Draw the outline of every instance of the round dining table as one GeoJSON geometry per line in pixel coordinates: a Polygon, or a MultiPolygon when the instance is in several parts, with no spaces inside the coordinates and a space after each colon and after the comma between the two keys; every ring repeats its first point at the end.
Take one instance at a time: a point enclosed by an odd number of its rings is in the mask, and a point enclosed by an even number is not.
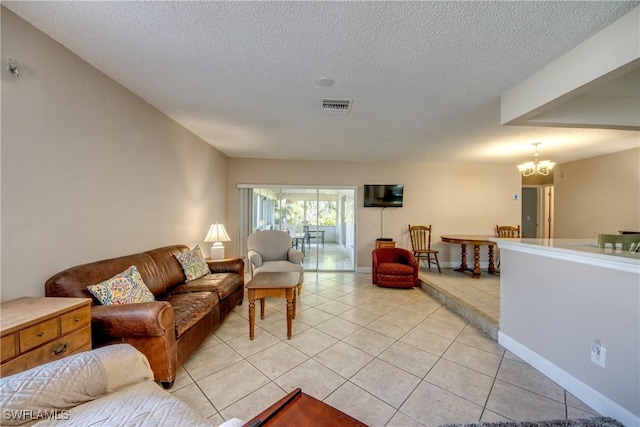
{"type": "Polygon", "coordinates": [[[480,263],[480,248],[483,244],[488,246],[489,261],[488,270],[489,274],[499,274],[499,270],[495,266],[494,247],[498,244],[488,239],[496,237],[492,235],[443,235],[440,239],[444,242],[462,245],[461,246],[461,263],[460,267],[454,270],[461,272],[471,271],[475,279],[480,278],[481,274],[480,263]],[[473,245],[474,249],[474,258],[473,269],[468,268],[466,256],[467,254],[467,245],[473,245]]]}

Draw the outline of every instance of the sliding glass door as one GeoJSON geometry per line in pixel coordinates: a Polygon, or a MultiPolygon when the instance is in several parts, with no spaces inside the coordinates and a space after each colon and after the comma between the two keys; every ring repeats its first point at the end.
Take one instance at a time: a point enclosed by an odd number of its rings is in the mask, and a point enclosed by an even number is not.
{"type": "Polygon", "coordinates": [[[241,214],[246,216],[245,222],[248,226],[245,234],[267,230],[281,230],[289,233],[292,239],[292,245],[305,253],[303,265],[307,271],[355,271],[355,211],[356,189],[351,187],[347,188],[342,187],[330,188],[252,186],[245,188],[240,188],[241,214]]]}

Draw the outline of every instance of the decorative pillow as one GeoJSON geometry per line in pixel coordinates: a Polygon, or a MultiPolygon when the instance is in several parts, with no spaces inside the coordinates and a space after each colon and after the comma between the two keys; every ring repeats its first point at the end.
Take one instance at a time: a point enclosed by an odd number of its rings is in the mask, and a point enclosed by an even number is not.
{"type": "Polygon", "coordinates": [[[136,266],[134,265],[123,272],[118,274],[111,278],[98,284],[87,286],[87,289],[100,301],[102,305],[123,304],[147,302],[151,302],[155,301],[154,295],[150,291],[144,282],[136,266]]]}
{"type": "Polygon", "coordinates": [[[200,278],[210,273],[209,267],[204,258],[198,245],[196,245],[192,250],[186,253],[182,253],[175,256],[182,266],[187,282],[200,278]]]}

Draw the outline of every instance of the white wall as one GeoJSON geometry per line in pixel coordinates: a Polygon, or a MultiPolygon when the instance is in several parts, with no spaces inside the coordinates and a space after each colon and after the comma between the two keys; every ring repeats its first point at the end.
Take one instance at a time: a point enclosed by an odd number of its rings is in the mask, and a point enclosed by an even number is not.
{"type": "Polygon", "coordinates": [[[1,297],[3,301],[22,296],[43,296],[45,280],[63,269],[86,262],[133,253],[171,244],[201,245],[211,222],[226,220],[228,158],[189,132],[130,92],[6,9],[2,7],[1,190],[1,297]],[[15,78],[6,71],[6,56],[12,56],[20,66],[20,78],[15,78]]]}
{"type": "MultiPolygon", "coordinates": [[[[520,223],[520,201],[512,201],[512,195],[521,193],[521,177],[514,165],[408,162],[371,163],[242,159],[232,158],[229,162],[229,227],[235,241],[237,234],[238,203],[237,184],[331,186],[358,186],[357,215],[357,265],[362,268],[370,268],[371,252],[375,246],[375,239],[380,237],[380,209],[363,207],[363,184],[404,184],[404,208],[389,208],[384,211],[384,237],[392,237],[400,247],[411,248],[407,228],[408,224],[431,224],[433,228],[433,247],[441,251],[440,258],[442,262],[452,261],[459,264],[460,246],[442,243],[439,236],[443,234],[493,234],[495,225],[499,223],[520,223]]],[[[237,241],[226,243],[228,253],[237,253],[237,241]]],[[[484,248],[481,259],[488,258],[484,248]]]]}
{"type": "Polygon", "coordinates": [[[502,264],[501,270],[500,319],[500,343],[602,414],[616,418],[628,426],[637,425],[640,419],[640,295],[638,264],[626,264],[621,268],[615,259],[589,258],[565,250],[556,252],[536,248],[542,255],[527,253],[528,248],[517,248],[517,244],[510,245],[500,244],[502,264]],[[606,349],[606,363],[604,369],[590,361],[591,342],[597,338],[606,349]]]}
{"type": "Polygon", "coordinates": [[[640,231],[640,148],[634,149],[558,165],[554,173],[555,208],[554,217],[555,224],[554,233],[555,238],[584,238],[597,239],[598,234],[617,234],[619,230],[627,230],[640,231]]]}

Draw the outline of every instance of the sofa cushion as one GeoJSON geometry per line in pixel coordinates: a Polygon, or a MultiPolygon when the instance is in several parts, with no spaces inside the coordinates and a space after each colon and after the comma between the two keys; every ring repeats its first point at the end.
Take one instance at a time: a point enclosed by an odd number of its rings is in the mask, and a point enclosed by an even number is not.
{"type": "Polygon", "coordinates": [[[240,275],[233,273],[218,273],[216,274],[210,274],[189,282],[183,284],[171,289],[170,294],[174,295],[183,293],[207,291],[215,291],[217,294],[220,300],[227,298],[230,295],[239,287],[243,285],[243,279],[240,275]]]}
{"type": "Polygon", "coordinates": [[[175,255],[176,258],[180,263],[183,269],[187,282],[197,279],[210,273],[209,267],[204,258],[198,245],[196,245],[193,250],[175,255]]]}
{"type": "Polygon", "coordinates": [[[218,295],[214,292],[193,292],[166,296],[163,300],[168,302],[172,305],[174,312],[174,317],[176,338],[180,338],[188,329],[208,314],[219,301],[218,295]]]}
{"type": "Polygon", "coordinates": [[[107,280],[95,285],[90,285],[86,287],[103,305],[151,302],[156,300],[145,284],[136,266],[132,265],[123,272],[116,275],[107,280]]]}

